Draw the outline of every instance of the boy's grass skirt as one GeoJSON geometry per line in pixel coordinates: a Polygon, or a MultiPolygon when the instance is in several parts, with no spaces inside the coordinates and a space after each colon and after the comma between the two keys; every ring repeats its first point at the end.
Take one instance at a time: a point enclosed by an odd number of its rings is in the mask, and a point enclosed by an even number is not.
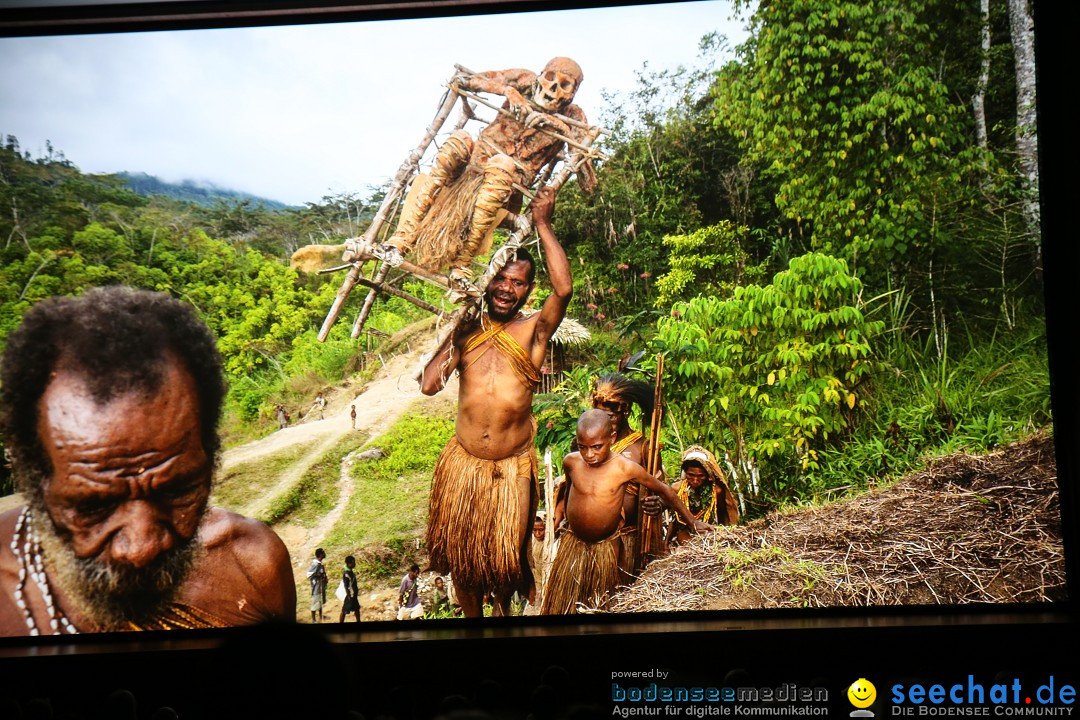
{"type": "Polygon", "coordinates": [[[569,528],[561,537],[558,551],[551,570],[545,590],[541,614],[577,614],[579,604],[590,609],[605,609],[611,593],[620,583],[620,571],[619,566],[622,543],[618,535],[593,543],[587,543],[576,536],[569,528]]]}
{"type": "Polygon", "coordinates": [[[632,525],[628,526],[623,526],[620,530],[619,538],[621,545],[621,555],[620,568],[624,574],[622,581],[628,583],[636,576],[637,568],[637,528],[632,525]]]}
{"type": "Polygon", "coordinates": [[[520,454],[501,460],[488,460],[475,457],[467,453],[454,435],[446,446],[437,463],[432,484],[426,542],[430,555],[430,568],[439,573],[450,573],[456,586],[481,591],[519,591],[526,595],[531,591],[533,580],[527,557],[529,531],[533,525],[521,517],[521,478],[528,478],[530,519],[535,511],[538,496],[536,455],[532,443],[520,454]]]}

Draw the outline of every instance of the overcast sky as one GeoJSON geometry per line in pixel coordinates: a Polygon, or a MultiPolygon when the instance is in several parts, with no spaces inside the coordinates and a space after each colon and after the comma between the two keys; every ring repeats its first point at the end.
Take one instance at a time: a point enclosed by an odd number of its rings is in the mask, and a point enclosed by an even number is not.
{"type": "Polygon", "coordinates": [[[729,1],[716,1],[423,20],[384,21],[322,25],[32,38],[0,38],[0,133],[18,136],[22,148],[38,156],[48,140],[84,172],[142,171],[168,180],[199,179],[291,204],[319,201],[325,195],[348,191],[366,194],[368,186],[384,184],[421,139],[457,62],[475,71],[521,67],[538,72],[553,55],[571,56],[581,64],[586,79],[575,100],[592,120],[600,118],[602,92],[632,89],[635,72],[646,62],[657,71],[695,62],[700,36],[715,30],[726,35],[732,48],[745,38],[742,21],[733,19],[729,1]]]}

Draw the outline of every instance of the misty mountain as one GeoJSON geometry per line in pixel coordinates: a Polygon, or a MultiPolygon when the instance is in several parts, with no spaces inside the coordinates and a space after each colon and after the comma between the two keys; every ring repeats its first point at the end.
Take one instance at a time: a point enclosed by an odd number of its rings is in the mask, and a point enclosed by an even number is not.
{"type": "Polygon", "coordinates": [[[212,206],[216,200],[235,201],[247,200],[261,204],[267,209],[278,210],[289,208],[287,204],[235,190],[220,187],[210,182],[186,180],[180,183],[170,183],[142,172],[124,172],[114,174],[125,180],[132,191],[140,195],[149,196],[159,195],[193,203],[206,207],[212,206]]]}

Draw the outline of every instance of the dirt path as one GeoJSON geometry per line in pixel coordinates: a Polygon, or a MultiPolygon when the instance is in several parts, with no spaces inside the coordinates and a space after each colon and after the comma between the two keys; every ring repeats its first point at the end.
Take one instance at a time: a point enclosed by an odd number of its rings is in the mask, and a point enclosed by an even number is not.
{"type": "MultiPolygon", "coordinates": [[[[273,487],[239,511],[246,516],[259,517],[269,508],[273,500],[293,486],[319,457],[352,431],[349,407],[355,403],[357,410],[356,429],[373,439],[390,427],[422,395],[412,377],[422,353],[428,349],[427,344],[417,346],[412,352],[394,357],[359,394],[341,393],[330,399],[322,419],[306,422],[277,431],[263,438],[227,450],[223,455],[222,467],[226,470],[299,445],[311,447],[310,451],[283,472],[273,487]]],[[[346,489],[339,484],[339,499],[336,507],[309,534],[314,537],[323,537],[340,516],[351,494],[351,485],[346,489]]],[[[294,554],[301,552],[289,540],[295,541],[295,530],[286,541],[294,554]]]]}
{"type": "MultiPolygon", "coordinates": [[[[349,407],[355,403],[357,411],[356,430],[365,433],[372,444],[403,415],[418,404],[430,400],[421,394],[414,378],[422,354],[430,350],[435,338],[430,338],[423,342],[414,344],[410,352],[392,358],[360,394],[346,391],[328,395],[328,403],[323,419],[309,421],[277,431],[263,438],[227,450],[223,455],[223,469],[252,462],[297,446],[306,446],[312,448],[282,472],[272,488],[240,511],[245,515],[259,517],[282,492],[287,492],[320,457],[352,431],[349,407]]],[[[291,556],[298,593],[297,620],[310,623],[306,589],[306,570],[315,551],[343,515],[354,490],[354,481],[351,471],[356,452],[343,457],[337,485],[337,500],[334,507],[311,528],[289,523],[275,524],[274,529],[285,543],[291,556]]],[[[341,604],[332,596],[336,586],[328,589],[327,620],[335,620],[341,604]]],[[[436,402],[444,402],[458,394],[454,377],[436,402]]]]}
{"type": "Polygon", "coordinates": [[[350,406],[355,403],[357,410],[357,429],[365,432],[372,438],[388,429],[413,402],[422,396],[412,376],[421,355],[433,341],[424,345],[415,347],[412,352],[394,357],[358,395],[341,394],[329,400],[323,419],[307,421],[272,433],[265,437],[224,451],[222,462],[224,468],[235,467],[301,444],[309,445],[313,443],[324,444],[331,439],[335,441],[351,431],[350,406]]]}

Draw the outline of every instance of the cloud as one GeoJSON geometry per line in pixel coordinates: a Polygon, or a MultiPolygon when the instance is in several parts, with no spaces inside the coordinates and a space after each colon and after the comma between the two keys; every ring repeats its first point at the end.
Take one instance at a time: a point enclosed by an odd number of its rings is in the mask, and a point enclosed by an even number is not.
{"type": "Polygon", "coordinates": [[[582,64],[586,79],[576,100],[594,120],[600,116],[602,89],[628,90],[643,62],[655,69],[693,62],[701,34],[718,28],[736,42],[746,34],[726,18],[731,14],[726,1],[434,19],[103,35],[0,39],[0,63],[6,68],[0,80],[0,132],[18,136],[24,148],[37,152],[47,139],[86,172],[143,171],[172,180],[195,178],[293,204],[316,202],[330,192],[365,192],[390,177],[423,135],[456,61],[476,71],[517,67],[538,70],[554,55],[568,55],[582,64]]]}

